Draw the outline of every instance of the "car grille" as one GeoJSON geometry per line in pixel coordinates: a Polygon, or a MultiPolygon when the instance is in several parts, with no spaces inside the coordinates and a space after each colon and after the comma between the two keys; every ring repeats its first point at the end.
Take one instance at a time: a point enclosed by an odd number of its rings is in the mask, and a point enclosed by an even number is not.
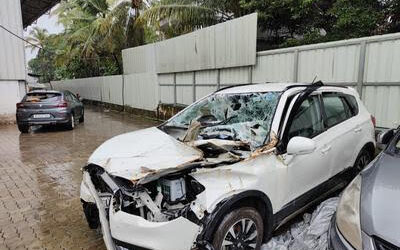
{"type": "Polygon", "coordinates": [[[374,238],[375,245],[377,250],[400,250],[400,247],[398,247],[377,237],[374,238]]]}

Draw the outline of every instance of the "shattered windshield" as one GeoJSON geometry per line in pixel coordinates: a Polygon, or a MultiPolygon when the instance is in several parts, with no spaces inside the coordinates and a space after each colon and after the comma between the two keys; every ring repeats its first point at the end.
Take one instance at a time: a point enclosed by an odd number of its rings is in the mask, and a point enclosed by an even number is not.
{"type": "Polygon", "coordinates": [[[280,96],[280,92],[268,92],[264,93],[221,94],[214,94],[190,106],[181,113],[171,119],[165,126],[169,126],[183,128],[187,129],[195,121],[200,122],[201,126],[197,139],[213,139],[238,140],[247,143],[252,150],[264,145],[269,138],[270,128],[277,104],[280,96]]]}

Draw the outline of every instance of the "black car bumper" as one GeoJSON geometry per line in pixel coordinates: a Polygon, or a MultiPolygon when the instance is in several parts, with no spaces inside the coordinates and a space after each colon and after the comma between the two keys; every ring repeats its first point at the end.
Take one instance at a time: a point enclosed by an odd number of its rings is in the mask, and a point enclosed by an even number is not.
{"type": "Polygon", "coordinates": [[[336,214],[333,216],[332,217],[330,227],[328,233],[328,249],[333,250],[353,250],[354,248],[347,242],[346,241],[337,228],[336,223],[336,214]]]}
{"type": "Polygon", "coordinates": [[[22,117],[17,114],[17,124],[22,125],[32,126],[35,125],[48,125],[65,124],[69,122],[70,122],[70,117],[69,113],[60,113],[56,114],[51,114],[51,117],[49,118],[40,119],[36,118],[32,118],[32,116],[27,118],[26,117],[22,117]]]}

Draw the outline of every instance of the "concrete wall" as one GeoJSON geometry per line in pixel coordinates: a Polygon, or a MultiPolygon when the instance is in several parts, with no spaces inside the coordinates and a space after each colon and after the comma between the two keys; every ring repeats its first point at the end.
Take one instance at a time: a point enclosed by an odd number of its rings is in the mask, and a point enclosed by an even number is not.
{"type": "Polygon", "coordinates": [[[0,24],[6,29],[0,28],[0,123],[7,123],[15,121],[15,117],[16,103],[21,100],[25,93],[25,86],[24,82],[26,73],[25,72],[25,66],[24,43],[22,40],[11,34],[12,33],[18,36],[22,37],[23,35],[22,21],[20,1],[16,0],[2,0],[0,6],[0,24]]]}

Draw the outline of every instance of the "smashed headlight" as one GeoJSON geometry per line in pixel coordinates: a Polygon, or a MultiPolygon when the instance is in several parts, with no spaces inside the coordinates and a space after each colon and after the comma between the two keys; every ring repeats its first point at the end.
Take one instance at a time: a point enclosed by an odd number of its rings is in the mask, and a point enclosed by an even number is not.
{"type": "Polygon", "coordinates": [[[337,211],[336,216],[336,223],[339,230],[344,237],[354,248],[358,250],[362,250],[362,241],[360,221],[360,206],[361,186],[362,180],[361,175],[358,175],[350,184],[344,191],[340,200],[337,211]]]}

